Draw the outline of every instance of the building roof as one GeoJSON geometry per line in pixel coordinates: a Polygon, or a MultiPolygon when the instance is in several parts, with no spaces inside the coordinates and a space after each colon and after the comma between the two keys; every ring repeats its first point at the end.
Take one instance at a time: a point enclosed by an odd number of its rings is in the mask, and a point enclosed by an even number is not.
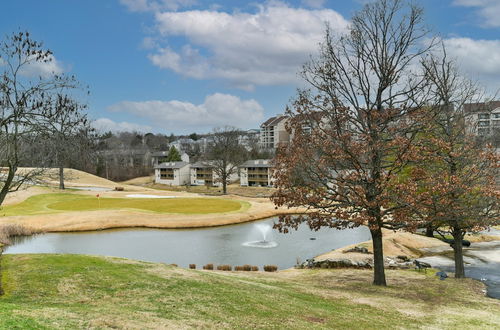
{"type": "Polygon", "coordinates": [[[285,115],[277,115],[279,116],[272,117],[267,120],[262,124],[261,123],[261,127],[265,127],[274,126],[276,125],[283,120],[288,119],[289,117],[285,115]]]}
{"type": "Polygon", "coordinates": [[[196,162],[192,164],[191,163],[191,167],[198,168],[209,168],[214,167],[214,165],[210,163],[214,161],[198,161],[200,162],[196,162]]]}
{"type": "Polygon", "coordinates": [[[156,166],[155,167],[155,168],[162,169],[179,169],[189,164],[190,163],[181,161],[179,162],[168,162],[162,163],[156,166]]]}
{"type": "Polygon", "coordinates": [[[267,159],[259,159],[255,160],[249,160],[238,167],[242,168],[255,167],[269,168],[273,167],[271,163],[271,160],[267,159]]]}
{"type": "Polygon", "coordinates": [[[488,102],[474,103],[464,104],[463,108],[465,113],[487,112],[490,112],[498,108],[500,108],[500,101],[492,101],[488,102]]]}

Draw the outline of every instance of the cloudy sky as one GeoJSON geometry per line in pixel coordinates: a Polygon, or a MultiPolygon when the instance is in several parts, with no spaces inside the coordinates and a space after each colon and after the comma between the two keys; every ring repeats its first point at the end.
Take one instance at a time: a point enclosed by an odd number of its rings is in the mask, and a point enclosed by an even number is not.
{"type": "MultiPolygon", "coordinates": [[[[27,29],[35,39],[43,41],[54,53],[54,60],[49,66],[29,68],[44,75],[53,71],[75,74],[80,81],[90,86],[91,94],[87,101],[96,126],[107,131],[134,130],[168,134],[173,133],[208,132],[215,126],[232,125],[244,129],[257,127],[266,118],[282,112],[301,83],[296,73],[315,51],[324,31],[325,22],[338,31],[345,29],[351,16],[366,0],[229,1],[179,0],[4,0],[2,4],[0,30],[4,34],[27,29]]],[[[418,0],[425,8],[428,25],[445,40],[449,53],[459,61],[463,69],[474,79],[479,80],[491,91],[500,88],[500,0],[418,0]]]]}

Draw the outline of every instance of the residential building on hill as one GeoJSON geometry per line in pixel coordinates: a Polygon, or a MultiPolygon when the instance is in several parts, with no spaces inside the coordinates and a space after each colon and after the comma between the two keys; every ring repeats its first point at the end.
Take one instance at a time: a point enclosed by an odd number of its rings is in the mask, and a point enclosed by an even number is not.
{"type": "Polygon", "coordinates": [[[275,150],[280,144],[289,143],[290,141],[290,134],[286,130],[286,123],[289,117],[285,115],[277,115],[279,116],[272,117],[265,121],[260,127],[260,132],[259,141],[261,148],[266,149],[271,149],[275,150]]]}
{"type": "Polygon", "coordinates": [[[491,101],[489,102],[464,104],[464,111],[468,118],[469,123],[474,132],[478,135],[483,136],[487,136],[496,134],[500,134],[500,101],[491,101]]]}
{"type": "MultiPolygon", "coordinates": [[[[206,161],[204,162],[199,162],[192,164],[190,169],[191,179],[190,178],[191,185],[200,185],[219,186],[223,186],[219,176],[214,169],[214,165],[211,164],[211,161],[206,161]]],[[[238,173],[234,173],[229,176],[229,182],[233,182],[238,180],[238,173]]]]}
{"type": "Polygon", "coordinates": [[[181,161],[179,162],[165,162],[155,166],[155,182],[157,183],[177,186],[189,184],[190,182],[190,163],[181,161]]]}
{"type": "Polygon", "coordinates": [[[240,173],[240,186],[273,186],[273,182],[272,173],[273,167],[270,160],[266,159],[261,159],[257,160],[251,160],[247,161],[240,166],[239,165],[240,173]]]}

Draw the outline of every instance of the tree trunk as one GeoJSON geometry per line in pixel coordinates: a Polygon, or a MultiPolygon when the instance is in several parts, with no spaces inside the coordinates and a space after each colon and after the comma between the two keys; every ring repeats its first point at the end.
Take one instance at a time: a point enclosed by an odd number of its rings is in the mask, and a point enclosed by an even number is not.
{"type": "Polygon", "coordinates": [[[65,167],[61,166],[59,168],[59,189],[63,190],[65,189],[64,182],[64,168],[65,167]]]}
{"type": "Polygon", "coordinates": [[[372,238],[373,247],[374,267],[374,277],[373,284],[376,285],[387,286],[386,282],[384,266],[384,261],[382,239],[382,232],[381,228],[377,228],[379,229],[374,229],[370,230],[372,238]]]}
{"type": "Polygon", "coordinates": [[[454,241],[452,245],[454,251],[455,269],[455,278],[463,278],[465,277],[465,273],[463,255],[463,236],[461,231],[459,230],[453,230],[453,233],[454,241]]]}
{"type": "Polygon", "coordinates": [[[426,233],[424,234],[428,237],[434,237],[434,227],[432,225],[428,225],[426,228],[426,233]]]}
{"type": "Polygon", "coordinates": [[[16,171],[17,171],[17,167],[9,166],[8,168],[9,170],[3,186],[1,190],[0,191],[0,204],[1,206],[8,193],[10,189],[10,187],[14,179],[16,171]]]}

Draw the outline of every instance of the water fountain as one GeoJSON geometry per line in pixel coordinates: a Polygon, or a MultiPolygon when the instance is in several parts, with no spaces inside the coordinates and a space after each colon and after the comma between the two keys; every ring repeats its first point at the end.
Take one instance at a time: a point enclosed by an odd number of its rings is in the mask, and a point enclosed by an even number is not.
{"type": "Polygon", "coordinates": [[[246,242],[242,244],[243,246],[261,248],[273,248],[278,246],[278,242],[268,240],[268,235],[270,234],[272,227],[268,224],[256,224],[254,228],[261,234],[262,239],[260,240],[246,242]]]}

